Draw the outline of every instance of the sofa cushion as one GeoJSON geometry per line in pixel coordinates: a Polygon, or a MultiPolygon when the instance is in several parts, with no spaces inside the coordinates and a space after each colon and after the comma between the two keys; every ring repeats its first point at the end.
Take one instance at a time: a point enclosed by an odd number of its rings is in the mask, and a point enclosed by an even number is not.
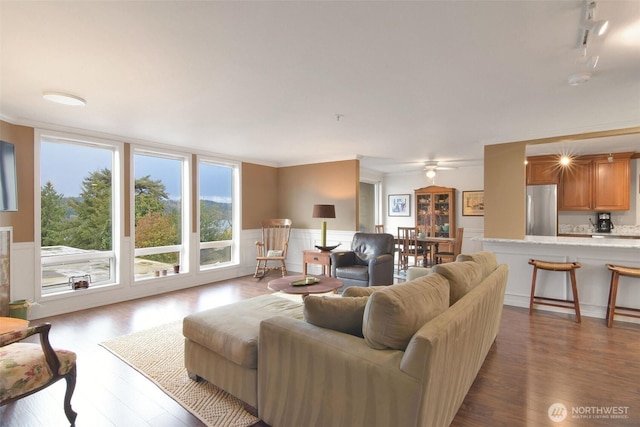
{"type": "Polygon", "coordinates": [[[414,267],[409,267],[407,270],[406,276],[406,280],[409,281],[413,280],[419,277],[427,275],[432,273],[432,271],[431,267],[424,267],[412,266],[414,267]]]}
{"type": "Polygon", "coordinates": [[[412,281],[387,287],[372,293],[365,307],[363,322],[363,333],[366,343],[371,347],[377,349],[383,349],[387,348],[405,350],[412,336],[426,323],[446,310],[449,305],[449,285],[446,279],[440,275],[434,274],[418,278],[412,281]]]}
{"type": "Polygon", "coordinates": [[[303,307],[301,303],[292,301],[275,295],[264,295],[192,314],[183,319],[183,334],[186,338],[245,368],[257,369],[257,345],[260,323],[264,319],[279,315],[303,320],[303,307]]]}
{"type": "Polygon", "coordinates": [[[337,298],[324,296],[308,296],[304,298],[304,317],[307,322],[323,328],[331,329],[357,336],[362,337],[362,326],[365,307],[369,297],[365,296],[341,298],[337,298]]]}
{"type": "Polygon", "coordinates": [[[481,282],[483,277],[483,266],[477,262],[471,261],[465,261],[463,262],[453,262],[442,264],[438,264],[433,267],[433,272],[442,275],[449,281],[450,287],[450,293],[449,297],[451,306],[455,303],[467,293],[481,282]]]}
{"type": "Polygon", "coordinates": [[[489,251],[482,251],[471,254],[459,254],[455,261],[473,261],[480,264],[483,270],[482,277],[483,280],[491,274],[497,267],[497,259],[494,253],[489,251]]]}
{"type": "Polygon", "coordinates": [[[389,285],[378,285],[376,286],[363,287],[359,286],[352,286],[345,289],[342,293],[342,297],[354,297],[369,296],[374,292],[385,288],[389,285]]]}

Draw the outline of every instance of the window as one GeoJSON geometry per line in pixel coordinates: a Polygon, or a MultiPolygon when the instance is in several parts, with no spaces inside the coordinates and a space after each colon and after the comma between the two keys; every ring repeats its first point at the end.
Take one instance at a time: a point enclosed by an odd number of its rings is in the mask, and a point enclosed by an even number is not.
{"type": "Polygon", "coordinates": [[[116,253],[114,249],[118,244],[114,237],[119,226],[116,206],[118,174],[118,146],[103,141],[79,140],[56,134],[40,134],[40,235],[41,295],[72,291],[74,282],[79,283],[84,282],[91,287],[116,283],[116,253]]]}
{"type": "Polygon", "coordinates": [[[181,270],[186,271],[188,236],[188,192],[185,188],[188,167],[187,158],[160,153],[137,151],[134,157],[135,233],[135,249],[134,272],[136,280],[144,279],[174,274],[173,266],[182,265],[181,270]]]}
{"type": "Polygon", "coordinates": [[[237,229],[239,221],[236,217],[236,199],[235,190],[237,186],[237,165],[221,163],[210,160],[199,160],[199,198],[200,234],[199,265],[201,270],[209,269],[227,265],[233,262],[237,263],[237,240],[238,233],[237,229]]]}

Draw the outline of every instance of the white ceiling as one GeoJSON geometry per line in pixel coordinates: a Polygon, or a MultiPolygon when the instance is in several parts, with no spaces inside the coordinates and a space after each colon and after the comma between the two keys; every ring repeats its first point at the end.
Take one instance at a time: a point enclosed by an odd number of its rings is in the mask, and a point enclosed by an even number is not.
{"type": "Polygon", "coordinates": [[[568,86],[568,75],[586,69],[579,59],[579,23],[585,11],[581,0],[537,1],[223,1],[102,1],[0,1],[0,116],[15,123],[53,125],[116,136],[127,141],[150,141],[210,151],[255,162],[280,166],[361,157],[362,167],[387,172],[415,169],[428,159],[454,166],[481,164],[485,144],[636,126],[640,126],[640,1],[601,0],[597,3],[596,18],[610,20],[610,30],[603,38],[591,38],[588,54],[601,57],[590,81],[578,87],[568,86]],[[42,100],[44,90],[67,92],[87,99],[86,107],[64,107],[42,100]]]}

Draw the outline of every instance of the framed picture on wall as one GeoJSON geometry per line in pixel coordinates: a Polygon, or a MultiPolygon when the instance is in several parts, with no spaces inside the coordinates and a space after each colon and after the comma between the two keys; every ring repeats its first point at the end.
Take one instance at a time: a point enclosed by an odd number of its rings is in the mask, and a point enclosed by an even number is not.
{"type": "Polygon", "coordinates": [[[462,191],[462,197],[463,205],[462,212],[463,216],[484,216],[484,191],[462,191]]]}
{"type": "Polygon", "coordinates": [[[388,197],[388,216],[410,216],[410,194],[389,194],[388,197]]]}

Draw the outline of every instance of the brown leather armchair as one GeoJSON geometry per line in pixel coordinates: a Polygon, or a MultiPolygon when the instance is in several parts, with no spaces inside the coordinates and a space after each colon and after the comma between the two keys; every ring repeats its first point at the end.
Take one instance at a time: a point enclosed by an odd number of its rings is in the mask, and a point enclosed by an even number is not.
{"type": "Polygon", "coordinates": [[[343,282],[343,290],[351,286],[360,286],[389,285],[393,284],[394,257],[395,243],[394,236],[386,233],[356,233],[353,238],[350,251],[335,252],[331,254],[331,275],[343,282]]]}

